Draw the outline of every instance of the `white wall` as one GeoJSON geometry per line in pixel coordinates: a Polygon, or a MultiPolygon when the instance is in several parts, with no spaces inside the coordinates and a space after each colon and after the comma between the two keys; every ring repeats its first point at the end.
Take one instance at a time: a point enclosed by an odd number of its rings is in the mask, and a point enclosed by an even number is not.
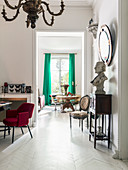
{"type": "MultiPolygon", "coordinates": [[[[117,42],[118,36],[114,37],[115,34],[118,35],[117,33],[118,15],[118,4],[117,0],[112,0],[114,1],[108,0],[101,0],[97,1],[94,11],[95,17],[97,20],[99,25],[99,29],[102,25],[107,24],[111,31],[115,49],[113,61],[109,67],[106,67],[106,73],[105,73],[108,78],[108,79],[105,83],[105,89],[106,93],[111,94],[112,94],[112,141],[116,148],[118,148],[118,107],[117,109],[118,103],[118,53],[117,42]]],[[[98,50],[97,41],[95,41],[94,50],[95,50],[95,54],[93,62],[93,69],[94,67],[96,62],[99,60],[98,55],[98,50]]],[[[98,40],[98,35],[97,38],[98,40]]]]}
{"type": "Polygon", "coordinates": [[[128,58],[128,22],[127,18],[128,14],[128,1],[126,0],[122,0],[124,1],[119,0],[119,104],[120,108],[119,117],[119,158],[122,159],[127,159],[128,161],[128,137],[127,133],[128,125],[128,101],[127,103],[128,95],[127,85],[128,83],[128,66],[127,68],[128,58]]]}
{"type": "MultiPolygon", "coordinates": [[[[1,40],[0,43],[0,86],[4,84],[4,82],[13,83],[24,83],[27,85],[32,85],[32,30],[28,29],[25,28],[25,16],[20,15],[18,19],[11,23],[6,23],[2,17],[2,15],[0,15],[0,28],[1,26],[0,33],[1,40]]],[[[2,10],[1,7],[0,10],[2,10]]]]}
{"type": "MultiPolygon", "coordinates": [[[[37,76],[36,71],[36,67],[38,62],[36,59],[36,31],[70,31],[82,31],[86,33],[86,26],[87,26],[92,14],[92,10],[90,8],[80,7],[66,7],[63,15],[55,18],[55,23],[53,27],[49,27],[45,25],[42,19],[41,14],[39,19],[37,22],[37,26],[35,30],[33,30],[30,28],[26,28],[25,22],[26,20],[26,15],[21,9],[20,13],[18,17],[15,21],[9,23],[5,22],[1,15],[0,16],[0,35],[1,39],[0,44],[0,85],[2,85],[6,81],[9,83],[24,83],[27,85],[31,85],[33,90],[34,94],[37,94],[38,90],[37,76]]],[[[34,95],[34,101],[36,105],[35,109],[37,114],[37,95],[34,95]]],[[[86,50],[84,55],[86,59],[90,51],[86,50]]],[[[33,121],[37,121],[37,116],[35,116],[33,121]]],[[[86,42],[85,45],[87,44],[87,39],[86,35],[85,38],[86,42]]],[[[2,11],[2,6],[0,6],[0,11],[2,11]]],[[[87,86],[85,86],[86,90],[87,86]]],[[[13,13],[12,16],[14,15],[13,13]]],[[[87,45],[85,48],[86,49],[87,45]]]]}
{"type": "MultiPolygon", "coordinates": [[[[87,8],[87,10],[83,7],[76,8],[78,7],[67,7],[65,10],[63,15],[55,18],[55,23],[53,27],[49,27],[45,25],[43,21],[41,15],[37,22],[37,26],[35,30],[33,30],[30,28],[26,28],[26,15],[21,9],[21,11],[18,17],[15,21],[11,22],[5,22],[5,21],[0,14],[0,25],[1,29],[0,34],[1,39],[0,44],[1,49],[0,52],[0,60],[1,58],[0,67],[0,72],[1,76],[0,81],[0,85],[2,85],[6,81],[10,83],[25,83],[28,85],[32,85],[32,69],[33,41],[32,32],[36,30],[62,31],[62,30],[67,31],[86,31],[86,27],[91,16],[91,10],[87,8]]],[[[0,10],[2,10],[2,6],[0,6],[0,10]]]]}

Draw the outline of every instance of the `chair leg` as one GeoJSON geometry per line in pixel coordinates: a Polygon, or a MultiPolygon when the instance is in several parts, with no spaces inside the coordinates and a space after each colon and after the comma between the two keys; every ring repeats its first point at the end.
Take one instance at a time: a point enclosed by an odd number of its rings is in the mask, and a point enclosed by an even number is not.
{"type": "Polygon", "coordinates": [[[29,127],[29,125],[27,125],[31,138],[33,138],[31,131],[29,127]]]}
{"type": "Polygon", "coordinates": [[[79,120],[79,128],[80,126],[80,118],[79,120]]]}
{"type": "Polygon", "coordinates": [[[23,128],[21,127],[20,126],[22,134],[24,134],[23,128]]]}
{"type": "Polygon", "coordinates": [[[72,124],[71,115],[70,113],[70,130],[72,128],[72,124]]]}
{"type": "Polygon", "coordinates": [[[83,133],[83,119],[81,119],[81,129],[83,133]]]}
{"type": "Polygon", "coordinates": [[[88,123],[89,125],[88,120],[88,115],[87,117],[87,130],[89,127],[88,123]]]}
{"type": "Polygon", "coordinates": [[[6,136],[6,126],[5,124],[4,131],[4,139],[6,136]]]}
{"type": "Polygon", "coordinates": [[[14,133],[15,127],[13,127],[12,138],[12,144],[14,141],[14,133]]]}
{"type": "Polygon", "coordinates": [[[55,105],[55,112],[57,110],[56,106],[56,102],[55,105]]]}
{"type": "Polygon", "coordinates": [[[8,135],[10,135],[10,130],[11,130],[10,126],[8,126],[8,135]]]}

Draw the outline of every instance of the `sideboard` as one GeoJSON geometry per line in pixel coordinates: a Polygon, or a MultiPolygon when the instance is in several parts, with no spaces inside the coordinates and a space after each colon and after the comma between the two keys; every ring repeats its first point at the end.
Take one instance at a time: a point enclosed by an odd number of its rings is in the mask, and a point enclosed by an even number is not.
{"type": "Polygon", "coordinates": [[[96,148],[96,141],[99,140],[107,140],[108,142],[108,149],[110,145],[110,123],[111,113],[112,99],[112,95],[110,94],[95,94],[90,96],[90,123],[89,136],[89,140],[91,140],[91,136],[95,137],[94,138],[94,148],[96,148]],[[98,119],[101,120],[102,123],[100,128],[98,130],[97,125],[97,121],[98,119]],[[94,119],[94,130],[92,133],[92,119],[94,119]],[[108,120],[106,120],[106,115],[108,118],[108,120]],[[106,127],[107,125],[107,129],[106,131],[106,127]]]}

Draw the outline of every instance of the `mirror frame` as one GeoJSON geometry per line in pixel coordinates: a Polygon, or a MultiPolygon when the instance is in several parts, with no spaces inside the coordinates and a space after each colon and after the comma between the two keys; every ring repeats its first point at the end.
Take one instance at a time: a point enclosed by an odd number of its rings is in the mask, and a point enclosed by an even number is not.
{"type": "Polygon", "coordinates": [[[113,49],[112,42],[112,38],[110,30],[108,26],[106,25],[102,25],[100,30],[98,44],[100,57],[103,62],[109,66],[111,64],[112,58],[112,47],[113,49]],[[108,49],[107,56],[103,55],[101,57],[101,53],[102,54],[104,49],[103,48],[102,49],[100,45],[101,43],[101,34],[102,36],[104,32],[107,38],[107,44],[106,45],[108,49]]]}

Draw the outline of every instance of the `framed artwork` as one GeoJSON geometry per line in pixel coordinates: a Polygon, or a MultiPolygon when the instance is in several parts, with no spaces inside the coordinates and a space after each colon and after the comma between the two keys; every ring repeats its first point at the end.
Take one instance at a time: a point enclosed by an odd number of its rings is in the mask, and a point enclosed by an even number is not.
{"type": "Polygon", "coordinates": [[[111,64],[112,58],[112,46],[113,48],[112,43],[112,38],[110,30],[108,26],[106,25],[102,25],[100,30],[98,43],[99,49],[99,53],[101,60],[109,66],[111,64]]]}

